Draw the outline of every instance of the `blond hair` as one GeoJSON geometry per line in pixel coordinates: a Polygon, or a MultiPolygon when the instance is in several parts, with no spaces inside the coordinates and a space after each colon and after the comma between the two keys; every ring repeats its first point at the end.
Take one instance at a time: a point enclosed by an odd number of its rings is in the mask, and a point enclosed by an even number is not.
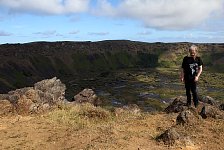
{"type": "Polygon", "coordinates": [[[195,45],[191,45],[189,49],[189,50],[193,50],[197,51],[198,49],[199,48],[195,45]]]}

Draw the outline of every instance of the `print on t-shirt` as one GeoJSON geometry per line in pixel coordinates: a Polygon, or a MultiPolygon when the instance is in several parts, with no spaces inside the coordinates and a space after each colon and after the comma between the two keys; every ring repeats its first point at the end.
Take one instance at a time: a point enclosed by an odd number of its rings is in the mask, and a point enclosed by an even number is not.
{"type": "Polygon", "coordinates": [[[190,66],[191,71],[192,75],[194,75],[198,69],[196,68],[198,68],[198,64],[196,63],[192,63],[194,64],[189,64],[190,66]]]}

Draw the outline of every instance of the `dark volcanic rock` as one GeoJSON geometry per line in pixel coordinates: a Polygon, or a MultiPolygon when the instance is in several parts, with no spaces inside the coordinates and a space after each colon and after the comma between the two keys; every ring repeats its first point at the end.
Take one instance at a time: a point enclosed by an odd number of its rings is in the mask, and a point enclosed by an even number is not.
{"type": "Polygon", "coordinates": [[[181,96],[180,96],[176,98],[175,98],[173,102],[166,108],[165,107],[165,112],[168,113],[177,113],[182,111],[186,109],[187,109],[186,102],[187,101],[185,97],[181,96]]]}
{"type": "Polygon", "coordinates": [[[199,100],[204,103],[205,103],[212,105],[217,105],[217,103],[213,98],[209,96],[204,96],[206,97],[201,97],[199,100]]]}
{"type": "Polygon", "coordinates": [[[173,145],[176,141],[177,140],[180,138],[179,132],[178,134],[174,128],[169,128],[171,129],[166,130],[164,133],[157,137],[157,141],[162,141],[165,143],[163,144],[169,145],[173,145]]]}
{"type": "Polygon", "coordinates": [[[219,106],[220,110],[223,110],[224,112],[224,104],[222,104],[219,106]]]}
{"type": "Polygon", "coordinates": [[[201,110],[200,115],[203,116],[201,117],[205,119],[209,117],[211,118],[218,119],[224,119],[224,112],[222,111],[218,108],[214,106],[209,105],[205,105],[201,110]]]}
{"type": "Polygon", "coordinates": [[[78,94],[74,96],[74,99],[75,103],[90,103],[94,105],[95,106],[97,106],[101,104],[102,102],[95,93],[92,89],[85,89],[79,93],[78,94]]]}
{"type": "Polygon", "coordinates": [[[188,109],[183,111],[177,116],[176,120],[176,124],[178,125],[193,124],[197,123],[199,120],[199,116],[197,112],[197,111],[192,108],[190,109],[188,109]]]}

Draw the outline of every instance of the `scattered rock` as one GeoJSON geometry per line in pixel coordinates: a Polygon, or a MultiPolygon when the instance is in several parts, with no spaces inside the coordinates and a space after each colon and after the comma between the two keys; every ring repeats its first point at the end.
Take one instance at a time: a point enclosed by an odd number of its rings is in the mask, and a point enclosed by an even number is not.
{"type": "Polygon", "coordinates": [[[180,113],[177,117],[176,120],[176,124],[178,125],[193,124],[194,124],[199,121],[199,114],[198,116],[196,110],[194,111],[192,107],[191,109],[185,110],[180,113]]]}
{"type": "Polygon", "coordinates": [[[181,112],[186,109],[187,109],[186,102],[187,101],[185,97],[181,96],[180,96],[176,98],[175,98],[173,102],[166,108],[165,107],[165,112],[168,113],[176,113],[181,112]]]}
{"type": "Polygon", "coordinates": [[[174,128],[169,128],[171,129],[166,130],[164,133],[157,137],[157,141],[160,141],[158,142],[163,141],[164,143],[164,144],[172,146],[170,145],[174,145],[174,144],[180,137],[179,132],[178,134],[174,128]]]}
{"type": "Polygon", "coordinates": [[[209,104],[214,106],[218,104],[217,103],[213,98],[209,96],[204,96],[206,97],[199,98],[199,99],[201,102],[209,104]]]}
{"type": "Polygon", "coordinates": [[[224,111],[224,103],[220,105],[219,108],[219,109],[224,111]]]}
{"type": "Polygon", "coordinates": [[[203,119],[206,119],[207,118],[205,110],[205,105],[201,110],[200,114],[203,119]]]}
{"type": "Polygon", "coordinates": [[[210,118],[219,119],[224,119],[224,112],[223,112],[216,107],[214,106],[209,105],[205,105],[202,109],[200,113],[200,114],[204,119],[210,117],[210,118]]]}
{"type": "Polygon", "coordinates": [[[94,91],[91,89],[85,89],[79,93],[78,94],[74,96],[74,101],[77,103],[90,103],[94,105],[94,106],[98,106],[103,102],[99,99],[101,98],[98,98],[94,91]]]}

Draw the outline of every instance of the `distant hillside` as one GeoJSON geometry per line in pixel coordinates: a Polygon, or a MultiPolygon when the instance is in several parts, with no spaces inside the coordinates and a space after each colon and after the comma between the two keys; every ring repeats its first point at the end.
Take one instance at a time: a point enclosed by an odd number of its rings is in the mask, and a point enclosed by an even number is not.
{"type": "MultiPolygon", "coordinates": [[[[75,77],[83,74],[88,75],[88,73],[101,73],[113,70],[129,68],[162,67],[174,67],[179,66],[184,55],[186,55],[189,47],[192,43],[148,43],[122,40],[120,41],[111,41],[89,42],[36,42],[24,44],[6,44],[0,45],[0,93],[3,93],[13,89],[31,85],[39,80],[56,76],[60,78],[75,77]]],[[[197,44],[200,49],[200,53],[204,61],[206,67],[211,69],[214,71],[219,71],[224,72],[224,44],[197,44]]]]}

